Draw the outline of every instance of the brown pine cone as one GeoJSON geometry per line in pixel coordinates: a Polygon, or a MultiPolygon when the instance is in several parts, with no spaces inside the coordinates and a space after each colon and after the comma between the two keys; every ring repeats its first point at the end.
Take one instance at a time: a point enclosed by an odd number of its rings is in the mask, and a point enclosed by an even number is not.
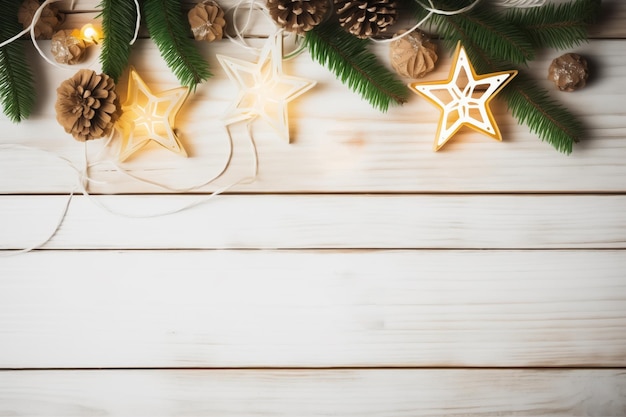
{"type": "MultiPolygon", "coordinates": [[[[426,34],[418,30],[416,30],[391,42],[390,47],[390,52],[391,64],[398,74],[405,77],[414,78],[420,78],[433,70],[438,59],[436,44],[432,43],[426,34]]],[[[406,31],[400,31],[395,35],[401,35],[406,31]]]]}
{"type": "Polygon", "coordinates": [[[373,37],[383,32],[397,20],[397,6],[394,0],[334,0],[336,12],[341,26],[350,33],[362,39],[373,37]]]}
{"type": "MultiPolygon", "coordinates": [[[[63,22],[65,17],[64,14],[59,12],[57,8],[52,5],[47,5],[43,10],[38,21],[36,23],[34,31],[36,39],[51,39],[58,26],[63,22]]],[[[30,25],[36,12],[41,5],[38,0],[24,0],[18,11],[18,21],[26,28],[30,25]]]]}
{"type": "Polygon", "coordinates": [[[224,13],[217,3],[210,1],[209,2],[197,3],[188,13],[188,20],[195,39],[199,41],[204,40],[211,42],[215,40],[221,40],[223,36],[224,28],[226,24],[224,17],[224,13]]]}
{"type": "Polygon", "coordinates": [[[294,32],[299,34],[303,34],[321,23],[328,13],[330,4],[328,0],[267,0],[267,5],[271,17],[279,26],[289,32],[294,32]]]}
{"type": "Polygon", "coordinates": [[[92,70],[82,69],[71,78],[63,82],[57,90],[57,100],[55,106],[58,121],[64,128],[66,132],[72,134],[75,139],[82,142],[107,136],[112,130],[114,124],[118,117],[118,100],[113,79],[104,74],[97,74],[92,70]]]}
{"type": "Polygon", "coordinates": [[[60,30],[53,35],[51,42],[51,52],[57,62],[63,64],[76,64],[81,62],[85,56],[86,46],[85,41],[74,35],[74,30],[60,30]]]}

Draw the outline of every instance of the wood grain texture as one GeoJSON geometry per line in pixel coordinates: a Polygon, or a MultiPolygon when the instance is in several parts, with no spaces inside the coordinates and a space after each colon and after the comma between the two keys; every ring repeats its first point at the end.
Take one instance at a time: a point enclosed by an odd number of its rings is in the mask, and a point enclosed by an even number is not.
{"type": "Polygon", "coordinates": [[[424,417],[469,417],[524,416],[529,417],[626,416],[626,372],[614,370],[404,370],[254,371],[194,370],[190,371],[92,371],[70,372],[49,371],[25,372],[0,372],[0,415],[17,416],[60,416],[67,417],[91,415],[124,416],[148,415],[152,417],[214,415],[223,417],[284,416],[319,417],[333,415],[349,416],[424,417]]]}
{"type": "Polygon", "coordinates": [[[626,366],[626,284],[624,251],[178,251],[119,251],[35,252],[24,256],[2,259],[0,265],[0,368],[185,367],[369,367],[436,366],[555,367],[626,366]]]}
{"type": "MultiPolygon", "coordinates": [[[[621,101],[626,93],[626,83],[620,82],[626,72],[626,51],[621,41],[593,41],[574,50],[596,63],[599,72],[585,90],[570,94],[557,92],[544,77],[550,62],[559,52],[546,53],[531,66],[530,72],[551,91],[551,95],[581,117],[588,128],[589,138],[568,157],[558,153],[512,119],[502,102],[495,103],[495,113],[506,140],[502,144],[472,131],[458,134],[440,153],[431,150],[439,114],[437,109],[416,95],[405,105],[381,115],[304,54],[286,65],[289,73],[318,81],[318,86],[289,105],[293,142],[290,146],[274,138],[263,122],[253,122],[253,134],[259,150],[260,175],[252,185],[235,187],[240,192],[512,192],[626,192],[626,166],[622,161],[626,145],[626,119],[621,101]]],[[[225,76],[214,56],[219,53],[253,60],[227,41],[204,47],[216,77],[200,87],[188,101],[178,119],[179,133],[191,158],[182,158],[156,146],[147,148],[122,166],[130,172],[173,187],[183,187],[199,183],[220,172],[228,156],[228,136],[221,121],[225,108],[236,95],[236,89],[225,76]]],[[[38,105],[34,115],[25,123],[16,126],[0,115],[1,144],[14,143],[40,148],[70,159],[78,167],[84,166],[84,145],[70,138],[57,123],[54,114],[54,87],[71,75],[38,62],[38,105]]],[[[49,155],[4,149],[0,153],[0,193],[65,193],[76,181],[76,174],[62,162],[49,155]]],[[[177,82],[150,41],[140,41],[135,48],[132,61],[146,81],[158,91],[178,86],[177,82]]],[[[249,176],[253,170],[250,140],[243,126],[233,126],[234,156],[226,174],[203,191],[213,190],[249,176]]],[[[91,191],[106,193],[143,193],[163,190],[131,179],[107,165],[98,165],[89,171],[97,182],[91,184],[91,191]]],[[[104,142],[88,143],[90,162],[116,158],[117,140],[100,158],[95,157],[104,142]]],[[[443,56],[438,71],[430,78],[446,77],[450,59],[443,56]]],[[[373,49],[381,56],[386,56],[386,45],[379,45],[373,49]]]]}
{"type": "MultiPolygon", "coordinates": [[[[173,215],[145,218],[120,217],[100,208],[98,204],[128,216],[148,216],[182,208],[203,200],[206,196],[126,196],[74,197],[66,217],[56,236],[44,247],[52,249],[158,249],[181,248],[193,249],[310,248],[465,248],[469,249],[626,248],[626,196],[593,195],[589,196],[517,195],[378,195],[372,196],[350,195],[237,195],[220,196],[201,205],[173,215]]],[[[28,247],[42,240],[54,227],[67,200],[65,196],[0,196],[0,249],[18,249],[28,247]]]]}
{"type": "MultiPolygon", "coordinates": [[[[208,203],[172,216],[149,219],[119,218],[99,209],[83,196],[74,199],[60,231],[44,250],[8,258],[6,249],[28,247],[53,228],[66,196],[80,177],[60,156],[82,169],[86,155],[92,164],[104,142],[75,143],[54,120],[55,88],[74,73],[46,66],[28,47],[39,90],[35,112],[29,121],[16,126],[0,115],[0,145],[19,144],[32,149],[0,149],[0,257],[0,416],[280,416],[483,417],[506,416],[626,416],[626,114],[622,106],[626,90],[626,1],[603,0],[603,19],[591,29],[592,42],[567,51],[582,53],[593,64],[589,87],[572,94],[558,93],[545,78],[550,61],[562,51],[543,51],[527,72],[584,121],[589,134],[569,158],[557,153],[512,119],[502,102],[494,102],[495,114],[505,139],[501,144],[471,132],[462,132],[440,153],[430,151],[438,119],[437,109],[415,96],[404,106],[380,115],[305,54],[284,64],[287,73],[319,81],[316,88],[289,105],[293,144],[280,143],[262,123],[252,124],[261,164],[258,179],[208,203]]],[[[254,56],[226,41],[200,46],[216,76],[189,97],[176,126],[191,157],[186,160],[151,146],[123,165],[130,173],[177,188],[199,183],[220,171],[228,155],[228,136],[220,120],[236,91],[215,60],[216,53],[252,60],[254,56]]],[[[164,190],[128,178],[111,165],[90,166],[91,193],[132,195],[98,196],[94,200],[116,210],[142,215],[178,208],[252,173],[252,147],[243,125],[233,127],[234,157],[224,176],[195,195],[152,195],[164,190]]],[[[133,48],[132,63],[155,91],[179,86],[150,39],[142,39],[133,48]]],[[[66,28],[93,21],[99,0],[79,0],[72,11],[67,0],[60,4],[67,12],[66,28]]],[[[258,47],[275,26],[256,11],[249,41],[258,47]]],[[[431,80],[446,78],[451,60],[443,52],[431,80]]],[[[374,45],[372,50],[387,63],[388,45],[374,45]]],[[[116,141],[102,157],[115,158],[116,141]]],[[[238,0],[221,0],[226,9],[238,0]]]]}

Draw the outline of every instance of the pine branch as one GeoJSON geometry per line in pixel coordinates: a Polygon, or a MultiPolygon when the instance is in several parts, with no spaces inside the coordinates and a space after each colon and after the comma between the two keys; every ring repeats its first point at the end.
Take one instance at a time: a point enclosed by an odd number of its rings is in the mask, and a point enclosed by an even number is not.
{"type": "MultiPolygon", "coordinates": [[[[498,98],[505,99],[511,112],[520,124],[526,124],[540,139],[549,143],[559,151],[568,154],[572,152],[573,144],[581,140],[584,134],[584,128],[581,122],[565,108],[550,98],[548,92],[538,86],[536,82],[519,71],[517,76],[503,89],[498,98]]],[[[444,42],[452,51],[460,39],[468,53],[469,57],[478,73],[486,73],[510,69],[513,65],[509,63],[514,59],[506,59],[507,53],[497,52],[488,45],[505,44],[507,49],[515,45],[507,40],[512,36],[498,40],[499,35],[497,31],[485,31],[479,34],[481,24],[490,12],[473,9],[471,12],[454,16],[433,16],[438,25],[439,33],[445,37],[444,42]],[[486,37],[495,38],[490,40],[486,37]]],[[[448,0],[441,2],[451,9],[462,7],[457,1],[455,6],[448,0]]],[[[525,59],[519,62],[524,63],[533,57],[532,53],[524,52],[525,59]]],[[[533,48],[530,39],[522,42],[529,51],[533,48]]],[[[417,10],[418,17],[425,15],[425,10],[417,10]]],[[[519,30],[515,29],[514,33],[519,37],[519,30]]],[[[522,31],[522,38],[526,37],[525,31],[522,31]]],[[[514,26],[509,22],[508,27],[514,26]]],[[[586,0],[593,2],[598,0],[586,0]]]]}
{"type": "Polygon", "coordinates": [[[388,110],[390,104],[401,104],[407,102],[408,90],[404,83],[399,80],[386,68],[378,61],[375,55],[367,50],[368,41],[359,39],[349,34],[333,23],[325,23],[306,33],[305,41],[312,58],[328,68],[345,84],[352,90],[358,93],[374,107],[384,112],[388,110]]]}
{"type": "Polygon", "coordinates": [[[499,95],[507,100],[508,106],[514,116],[520,124],[526,124],[532,132],[538,135],[541,140],[549,143],[560,152],[568,154],[572,152],[573,144],[580,141],[584,134],[584,127],[580,121],[564,107],[550,98],[547,91],[538,86],[536,82],[521,72],[499,95]]]}
{"type": "Polygon", "coordinates": [[[102,0],[99,6],[101,10],[100,14],[104,35],[102,50],[100,56],[103,72],[112,77],[116,83],[128,65],[131,49],[130,43],[134,35],[137,16],[137,12],[134,2],[130,1],[102,0]]]}
{"type": "Polygon", "coordinates": [[[143,10],[148,30],[151,37],[158,47],[164,60],[182,84],[194,89],[199,84],[212,76],[207,62],[202,56],[189,35],[190,31],[189,25],[182,13],[180,0],[143,0],[143,10]]]}
{"type": "MultiPolygon", "coordinates": [[[[525,75],[522,71],[518,70],[518,75],[499,94],[498,99],[505,99],[512,114],[517,119],[519,124],[525,124],[543,141],[547,142],[560,152],[570,154],[573,149],[573,144],[579,142],[584,134],[584,128],[581,122],[564,107],[549,97],[549,93],[537,85],[536,81],[525,75]]],[[[511,69],[512,65],[501,62],[490,61],[487,53],[472,44],[467,54],[471,53],[470,60],[479,73],[488,73],[511,69]]]]}
{"type": "MultiPolygon", "coordinates": [[[[26,59],[23,41],[16,41],[0,48],[0,100],[5,114],[11,120],[16,123],[28,118],[35,104],[36,94],[33,77],[26,59]]],[[[17,13],[20,3],[12,0],[0,0],[0,42],[10,38],[22,30],[22,28],[17,19],[17,13]]]]}
{"type": "Polygon", "coordinates": [[[527,37],[536,48],[544,47],[564,49],[573,47],[587,40],[587,27],[589,23],[593,22],[599,13],[602,0],[577,0],[569,3],[557,4],[550,3],[543,6],[525,10],[520,9],[512,10],[506,15],[506,19],[513,25],[524,31],[527,37]]]}
{"type": "MultiPolygon", "coordinates": [[[[495,13],[482,3],[469,11],[458,15],[444,15],[436,14],[432,16],[433,22],[438,25],[439,33],[443,38],[443,42],[449,50],[454,50],[457,42],[461,40],[466,49],[470,43],[475,45],[476,50],[480,49],[485,52],[489,60],[498,61],[506,61],[516,64],[524,64],[534,59],[534,49],[525,32],[510,23],[502,15],[495,13]]],[[[448,0],[439,0],[438,7],[447,10],[455,10],[470,3],[448,0]]]]}

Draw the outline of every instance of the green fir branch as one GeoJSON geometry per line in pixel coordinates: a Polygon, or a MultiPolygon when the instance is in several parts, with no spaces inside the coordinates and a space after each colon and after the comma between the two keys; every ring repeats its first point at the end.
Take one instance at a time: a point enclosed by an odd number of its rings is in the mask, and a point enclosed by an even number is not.
{"type": "Polygon", "coordinates": [[[547,142],[560,152],[570,154],[573,148],[573,144],[580,141],[584,134],[584,127],[580,121],[564,107],[549,97],[549,93],[544,89],[538,86],[536,82],[521,72],[499,95],[506,100],[513,115],[521,124],[526,124],[532,132],[538,135],[541,140],[547,142]]]}
{"type": "Polygon", "coordinates": [[[520,9],[513,9],[506,14],[506,19],[513,25],[524,31],[527,37],[537,49],[544,47],[563,49],[571,48],[587,40],[587,26],[594,21],[600,12],[601,0],[576,0],[568,3],[558,4],[549,3],[543,6],[524,10],[520,9]]]}
{"type": "Polygon", "coordinates": [[[329,69],[345,84],[352,90],[359,94],[374,107],[382,111],[387,111],[391,104],[401,104],[407,102],[408,90],[405,84],[399,80],[383,65],[378,61],[376,56],[368,51],[368,41],[356,38],[342,29],[335,23],[327,22],[306,33],[305,41],[312,58],[329,69]]]}
{"type": "MultiPolygon", "coordinates": [[[[26,58],[23,42],[19,40],[0,48],[0,101],[5,115],[12,121],[17,123],[28,118],[34,107],[36,96],[36,91],[32,74],[26,58]]],[[[17,19],[17,11],[21,2],[13,0],[0,0],[0,42],[8,39],[20,32],[22,28],[17,19]]]]}
{"type": "MultiPolygon", "coordinates": [[[[573,148],[573,144],[579,142],[584,134],[584,128],[581,122],[564,107],[552,99],[546,90],[537,85],[536,81],[525,75],[522,70],[518,70],[518,75],[502,91],[497,98],[506,100],[510,111],[520,124],[524,124],[543,141],[547,142],[560,152],[570,154],[573,148]]],[[[506,70],[510,70],[513,65],[501,62],[490,61],[487,53],[471,44],[470,50],[465,46],[473,66],[481,74],[506,70]]]]}
{"type": "Polygon", "coordinates": [[[143,0],[143,10],[146,23],[150,36],[158,47],[164,60],[182,84],[194,89],[199,84],[212,76],[207,62],[201,55],[194,42],[189,35],[190,31],[189,24],[183,15],[180,0],[143,0]]]}
{"type": "Polygon", "coordinates": [[[99,7],[102,10],[99,16],[102,20],[102,25],[104,36],[100,58],[103,72],[112,77],[116,83],[119,78],[128,66],[131,49],[130,43],[133,38],[135,30],[137,15],[135,3],[131,1],[105,0],[101,0],[99,7]]]}
{"type": "MultiPolygon", "coordinates": [[[[525,64],[529,61],[533,60],[535,56],[533,46],[524,32],[506,20],[503,15],[494,12],[489,6],[480,3],[475,7],[462,14],[452,15],[433,14],[432,20],[438,27],[439,35],[443,37],[443,42],[448,49],[454,51],[457,42],[461,40],[464,46],[469,49],[469,44],[475,45],[475,49],[485,51],[487,59],[494,61],[505,61],[517,64],[525,64]]],[[[446,0],[437,2],[439,8],[447,10],[455,10],[470,3],[446,0]]]]}
{"type": "MultiPolygon", "coordinates": [[[[526,32],[502,18],[506,22],[503,28],[501,21],[499,25],[502,35],[496,31],[484,30],[480,29],[486,17],[490,20],[497,14],[478,7],[469,12],[453,16],[437,15],[432,17],[437,25],[439,34],[444,36],[443,42],[449,50],[454,50],[458,41],[462,42],[475,69],[480,74],[510,69],[514,66],[511,62],[524,63],[534,57],[531,51],[534,46],[526,32]],[[503,53],[507,49],[513,48],[516,42],[524,45],[523,59],[511,59],[510,52],[503,53]],[[510,39],[517,39],[510,43],[510,39]]],[[[497,98],[506,100],[510,111],[520,124],[525,124],[543,141],[547,142],[559,151],[568,154],[572,152],[573,144],[580,141],[584,134],[584,127],[580,121],[564,107],[549,97],[549,93],[537,85],[535,81],[521,72],[502,91],[497,98]]],[[[437,6],[452,9],[462,7],[467,2],[453,4],[450,0],[438,2],[437,6]]],[[[426,11],[417,9],[418,18],[425,15],[426,11]]],[[[585,0],[590,3],[598,0],[585,0]]],[[[484,25],[489,28],[494,25],[484,25]]]]}

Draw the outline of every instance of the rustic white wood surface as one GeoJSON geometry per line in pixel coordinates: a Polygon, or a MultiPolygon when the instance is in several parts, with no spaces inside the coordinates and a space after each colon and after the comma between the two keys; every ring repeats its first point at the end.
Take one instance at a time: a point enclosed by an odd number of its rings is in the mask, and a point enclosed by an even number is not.
{"type": "MultiPolygon", "coordinates": [[[[286,65],[287,72],[319,81],[317,87],[290,105],[293,144],[280,143],[262,123],[252,125],[260,166],[258,179],[207,201],[207,193],[252,174],[252,147],[243,127],[233,129],[233,161],[222,179],[192,194],[172,194],[126,177],[107,164],[91,167],[93,197],[74,196],[60,230],[42,250],[11,257],[9,251],[35,245],[51,231],[79,177],[60,156],[82,169],[86,156],[94,163],[103,143],[80,144],[68,137],[54,119],[55,88],[73,73],[46,66],[32,53],[39,91],[36,113],[25,123],[16,126],[0,115],[0,145],[25,145],[31,149],[0,149],[0,416],[240,416],[263,415],[290,416],[625,416],[626,412],[626,116],[626,2],[605,0],[603,18],[592,30],[593,40],[574,49],[593,62],[594,76],[586,89],[570,94],[556,92],[544,78],[550,61],[562,52],[546,51],[527,70],[584,121],[590,136],[567,157],[556,152],[514,121],[502,105],[495,112],[505,139],[500,143],[471,132],[460,134],[439,153],[430,151],[439,112],[416,95],[404,106],[380,115],[304,54],[286,65]],[[204,203],[174,215],[145,219],[116,216],[110,210],[133,216],[173,210],[197,201],[204,203]]],[[[188,99],[177,124],[191,158],[184,159],[152,146],[122,165],[133,174],[174,187],[189,187],[219,172],[228,154],[228,137],[219,119],[236,92],[214,58],[216,53],[250,59],[254,56],[225,41],[202,47],[216,76],[188,99]]],[[[134,47],[132,62],[154,90],[178,86],[150,40],[143,39],[134,47]]],[[[98,0],[80,0],[65,22],[70,28],[95,18],[98,0]]],[[[432,79],[446,76],[450,61],[444,54],[432,79]]],[[[250,33],[263,37],[272,28],[261,18],[250,33]]],[[[387,46],[379,45],[374,50],[384,59],[387,46]]]]}
{"type": "Polygon", "coordinates": [[[8,410],[22,410],[24,415],[54,415],[70,417],[90,415],[193,416],[199,415],[237,417],[262,416],[300,416],[309,417],[326,415],[357,416],[364,415],[398,417],[410,415],[420,417],[443,416],[447,417],[470,416],[554,416],[565,417],[591,415],[602,416],[624,416],[626,409],[618,399],[626,394],[625,371],[573,370],[411,370],[222,370],[96,371],[37,371],[0,373],[0,384],[8,387],[0,392],[0,403],[8,410]]]}

